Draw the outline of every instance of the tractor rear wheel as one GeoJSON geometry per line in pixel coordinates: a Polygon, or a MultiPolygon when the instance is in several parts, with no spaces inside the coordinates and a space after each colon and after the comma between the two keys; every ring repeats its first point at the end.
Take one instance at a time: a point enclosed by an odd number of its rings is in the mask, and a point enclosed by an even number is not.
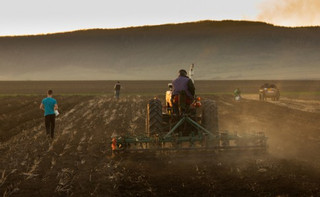
{"type": "Polygon", "coordinates": [[[154,99],[150,100],[147,106],[146,128],[147,135],[150,136],[157,134],[160,134],[162,131],[162,107],[161,103],[159,99],[154,99]]]}
{"type": "Polygon", "coordinates": [[[276,98],[277,101],[279,101],[280,97],[280,93],[278,91],[276,98]]]}
{"type": "Polygon", "coordinates": [[[219,133],[218,118],[218,110],[216,102],[212,100],[207,100],[202,102],[203,109],[202,112],[202,119],[201,121],[204,127],[208,130],[214,134],[218,134],[219,133]]]}
{"type": "Polygon", "coordinates": [[[259,100],[262,101],[264,100],[264,95],[260,93],[259,96],[259,100]]]}

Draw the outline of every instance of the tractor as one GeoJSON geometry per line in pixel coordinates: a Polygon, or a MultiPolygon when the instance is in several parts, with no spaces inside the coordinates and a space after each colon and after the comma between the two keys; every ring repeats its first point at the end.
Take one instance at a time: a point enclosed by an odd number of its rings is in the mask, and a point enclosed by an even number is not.
{"type": "Polygon", "coordinates": [[[269,85],[267,82],[266,84],[262,85],[259,90],[259,99],[260,101],[264,101],[268,99],[266,98],[271,98],[272,101],[278,101],[280,98],[280,91],[277,87],[277,86],[273,84],[269,85]]]}
{"type": "MultiPolygon", "coordinates": [[[[230,133],[226,131],[219,131],[218,110],[216,102],[209,99],[202,100],[200,97],[196,96],[192,102],[187,102],[187,94],[182,90],[179,95],[176,95],[175,99],[171,99],[170,103],[166,98],[166,104],[162,105],[160,99],[156,98],[150,99],[147,105],[146,114],[146,131],[144,136],[117,136],[112,139],[112,149],[116,152],[122,152],[167,151],[197,151],[214,152],[226,150],[266,150],[267,146],[266,142],[267,138],[262,132],[240,135],[236,133],[230,133]]],[[[170,92],[166,91],[167,99],[170,92]]]]}

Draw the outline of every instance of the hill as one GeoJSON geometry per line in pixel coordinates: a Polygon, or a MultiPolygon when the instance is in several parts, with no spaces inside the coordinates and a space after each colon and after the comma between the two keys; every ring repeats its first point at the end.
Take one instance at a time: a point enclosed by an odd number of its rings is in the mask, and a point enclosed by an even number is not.
{"type": "Polygon", "coordinates": [[[143,79],[148,80],[171,79],[176,76],[177,70],[181,68],[188,68],[191,63],[195,63],[197,67],[196,74],[196,79],[316,79],[320,79],[320,31],[320,27],[307,27],[293,28],[279,27],[264,23],[243,21],[202,21],[190,23],[135,27],[118,29],[96,29],[44,35],[8,37],[0,37],[0,80],[129,80],[143,79]]]}

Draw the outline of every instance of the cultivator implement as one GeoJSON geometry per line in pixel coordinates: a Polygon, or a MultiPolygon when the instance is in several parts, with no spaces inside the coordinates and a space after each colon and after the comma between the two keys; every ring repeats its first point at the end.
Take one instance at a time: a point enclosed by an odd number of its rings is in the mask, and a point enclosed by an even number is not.
{"type": "Polygon", "coordinates": [[[234,133],[233,134],[226,132],[217,132],[213,133],[187,115],[183,115],[173,126],[167,133],[159,132],[161,133],[154,133],[150,135],[138,136],[117,136],[112,139],[112,150],[115,152],[188,152],[192,151],[197,152],[215,152],[231,150],[248,151],[246,150],[265,151],[267,147],[267,137],[261,132],[251,134],[241,135],[234,133]],[[183,134],[188,132],[188,135],[183,134]]]}
{"type": "Polygon", "coordinates": [[[212,138],[211,138],[206,135],[200,136],[180,137],[176,136],[166,137],[168,138],[160,137],[148,137],[144,136],[138,137],[134,137],[126,136],[114,138],[112,146],[114,152],[155,152],[178,151],[213,151],[215,152],[227,150],[252,150],[265,151],[267,147],[266,142],[267,138],[263,135],[259,134],[243,136],[232,134],[222,133],[212,138]]]}

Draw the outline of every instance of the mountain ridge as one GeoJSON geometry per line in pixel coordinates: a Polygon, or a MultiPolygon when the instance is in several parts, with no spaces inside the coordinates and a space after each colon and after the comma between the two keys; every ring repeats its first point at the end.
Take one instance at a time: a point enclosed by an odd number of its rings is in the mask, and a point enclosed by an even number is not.
{"type": "Polygon", "coordinates": [[[83,30],[54,34],[30,36],[0,37],[0,80],[133,80],[170,79],[176,76],[177,71],[181,68],[187,69],[191,63],[196,63],[196,78],[204,80],[253,79],[320,79],[320,58],[318,54],[320,47],[320,27],[303,27],[291,28],[274,26],[268,23],[244,21],[228,21],[205,21],[185,23],[115,29],[99,29],[83,30]]]}

